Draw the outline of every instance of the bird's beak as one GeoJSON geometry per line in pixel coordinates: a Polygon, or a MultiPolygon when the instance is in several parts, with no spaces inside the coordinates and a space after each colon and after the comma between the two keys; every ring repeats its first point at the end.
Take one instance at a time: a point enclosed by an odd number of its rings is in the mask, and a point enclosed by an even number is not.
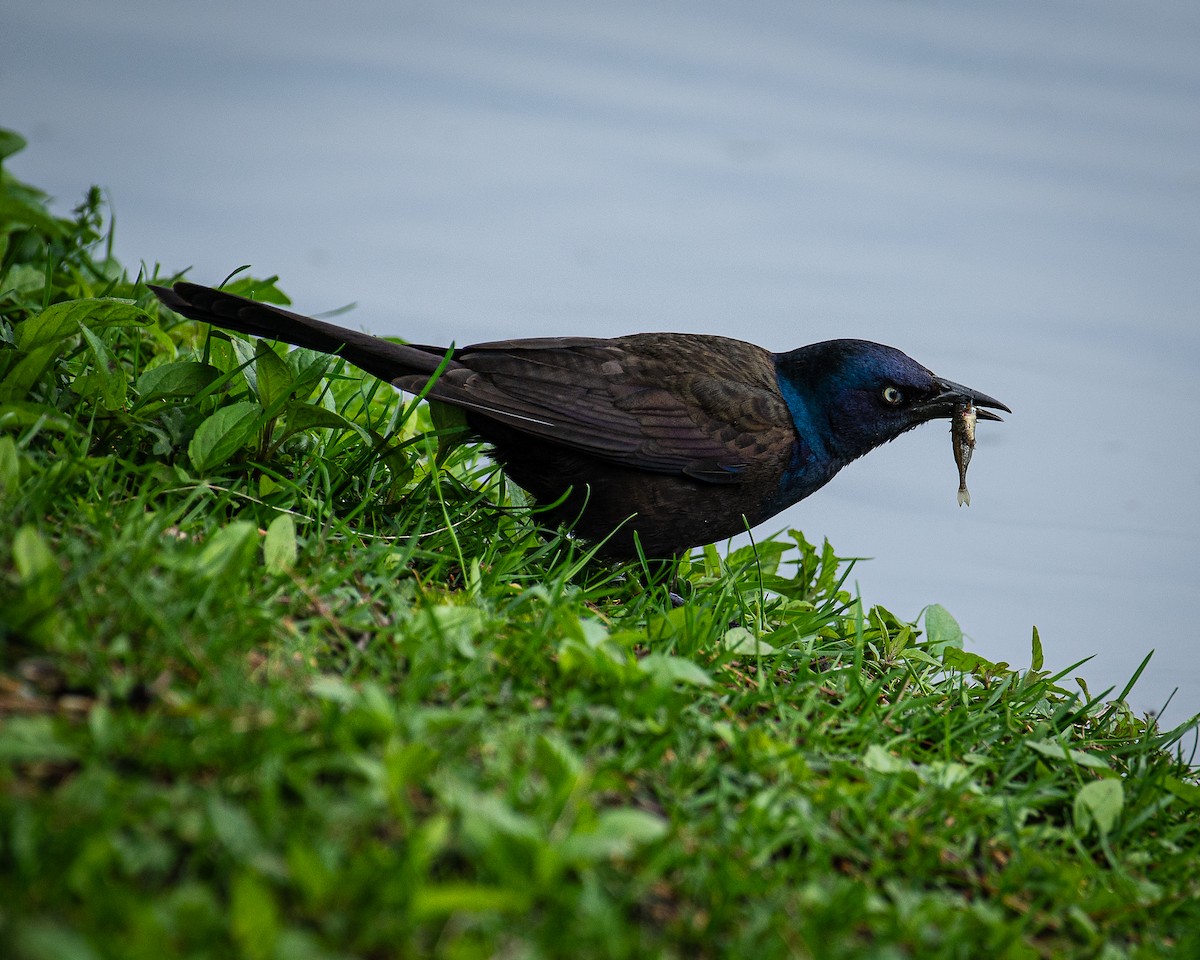
{"type": "Polygon", "coordinates": [[[977,417],[981,420],[1002,421],[1001,417],[985,408],[994,408],[1011,413],[1011,409],[1003,403],[983,393],[937,376],[934,380],[940,391],[926,403],[931,417],[952,416],[955,409],[970,401],[977,408],[977,417]]]}

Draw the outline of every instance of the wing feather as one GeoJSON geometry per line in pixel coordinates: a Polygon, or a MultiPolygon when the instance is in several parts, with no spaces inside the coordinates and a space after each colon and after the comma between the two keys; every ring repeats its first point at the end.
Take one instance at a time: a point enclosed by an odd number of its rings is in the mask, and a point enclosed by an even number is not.
{"type": "MultiPolygon", "coordinates": [[[[791,418],[775,383],[773,357],[766,351],[740,341],[683,334],[659,335],[649,339],[639,336],[602,340],[579,338],[511,341],[460,348],[455,355],[456,365],[431,387],[430,396],[527,433],[600,458],[639,469],[686,475],[711,484],[735,483],[756,460],[756,453],[792,443],[791,418]]],[[[417,391],[425,386],[424,376],[407,375],[392,381],[404,390],[417,391]]]]}

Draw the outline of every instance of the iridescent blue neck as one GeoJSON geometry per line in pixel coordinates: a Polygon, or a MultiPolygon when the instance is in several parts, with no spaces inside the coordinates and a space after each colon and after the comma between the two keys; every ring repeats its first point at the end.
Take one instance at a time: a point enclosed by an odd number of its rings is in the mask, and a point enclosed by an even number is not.
{"type": "Polygon", "coordinates": [[[839,458],[831,455],[824,437],[828,426],[815,418],[806,398],[776,361],[777,384],[791,417],[796,433],[787,465],[780,480],[776,504],[783,506],[789,505],[810,494],[830,480],[842,465],[839,458]]]}

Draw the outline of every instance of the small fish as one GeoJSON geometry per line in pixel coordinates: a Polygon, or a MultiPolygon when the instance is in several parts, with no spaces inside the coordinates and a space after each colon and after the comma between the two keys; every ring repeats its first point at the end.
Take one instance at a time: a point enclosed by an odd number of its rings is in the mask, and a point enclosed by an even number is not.
{"type": "Polygon", "coordinates": [[[966,483],[967,472],[975,444],[975,433],[977,413],[974,405],[969,399],[966,404],[956,408],[952,419],[951,430],[954,456],[959,472],[958,506],[970,505],[970,496],[966,483]]]}

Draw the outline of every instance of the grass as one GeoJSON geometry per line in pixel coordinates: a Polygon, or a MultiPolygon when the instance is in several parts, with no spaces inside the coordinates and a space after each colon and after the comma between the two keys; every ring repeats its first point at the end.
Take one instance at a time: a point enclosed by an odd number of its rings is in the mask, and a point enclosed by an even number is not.
{"type": "MultiPolygon", "coordinates": [[[[676,609],[655,570],[598,565],[568,535],[546,533],[486,459],[437,430],[427,407],[325,356],[224,336],[160,310],[140,280],[172,278],[156,267],[133,280],[111,257],[111,226],[95,189],[70,218],[52,216],[42,193],[0,172],[0,955],[19,958],[637,957],[1122,958],[1200,955],[1200,788],[1181,748],[1195,724],[1164,731],[1126,706],[1044,671],[1035,630],[1029,667],[1017,670],[965,651],[953,617],[932,606],[918,628],[845,590],[848,564],[794,532],[728,555],[698,550],[676,572],[687,605],[676,609]]],[[[275,282],[241,278],[232,287],[286,303],[275,282]]],[[[0,160],[22,146],[18,136],[0,132],[0,160]]]]}

